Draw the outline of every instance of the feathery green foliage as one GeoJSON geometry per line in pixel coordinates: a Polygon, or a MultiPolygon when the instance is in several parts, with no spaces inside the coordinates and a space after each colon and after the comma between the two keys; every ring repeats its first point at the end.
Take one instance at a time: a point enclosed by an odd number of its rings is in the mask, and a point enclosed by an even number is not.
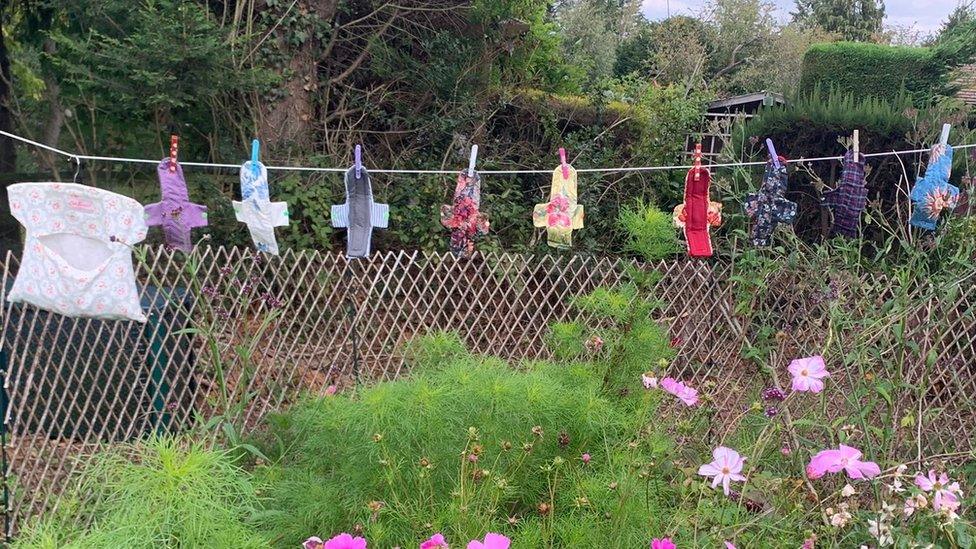
{"type": "MultiPolygon", "coordinates": [[[[529,363],[519,372],[498,360],[465,356],[431,368],[417,363],[414,378],[368,387],[348,398],[340,395],[304,403],[272,420],[272,431],[289,450],[266,474],[273,481],[264,524],[285,545],[294,545],[314,533],[332,533],[362,525],[371,544],[391,546],[425,538],[439,530],[453,540],[478,538],[488,531],[506,531],[531,546],[575,546],[574,539],[624,539],[618,546],[630,546],[646,537],[647,526],[660,515],[644,499],[621,501],[605,487],[627,470],[624,443],[634,426],[632,417],[621,413],[604,393],[601,379],[588,364],[529,363]],[[603,525],[602,514],[613,509],[618,518],[603,525]],[[579,457],[586,451],[593,455],[593,462],[585,466],[579,457]],[[582,496],[592,503],[579,504],[582,496]]],[[[664,439],[654,439],[650,452],[660,451],[668,445],[664,439]]]]}
{"type": "Polygon", "coordinates": [[[672,257],[678,252],[678,241],[671,217],[652,204],[640,200],[632,207],[627,207],[622,209],[619,214],[619,221],[627,235],[625,249],[637,254],[645,261],[655,261],[672,257]]]}
{"type": "Polygon", "coordinates": [[[182,548],[215,547],[254,548],[267,546],[267,542],[246,522],[256,506],[255,486],[247,473],[234,464],[227,453],[208,449],[200,443],[170,438],[153,438],[147,441],[122,446],[97,454],[83,472],[82,480],[68,508],[27,527],[21,534],[13,547],[109,549],[120,548],[182,548]],[[88,519],[93,525],[86,529],[78,527],[88,519]]]}

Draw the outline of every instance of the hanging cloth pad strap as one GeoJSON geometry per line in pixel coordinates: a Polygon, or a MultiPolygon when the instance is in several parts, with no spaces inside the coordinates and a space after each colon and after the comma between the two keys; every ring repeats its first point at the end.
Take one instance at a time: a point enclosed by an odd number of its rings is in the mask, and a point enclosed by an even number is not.
{"type": "Polygon", "coordinates": [[[935,145],[930,156],[930,162],[923,177],[917,181],[911,192],[911,199],[914,204],[914,211],[910,221],[911,225],[934,232],[942,212],[946,210],[952,211],[956,206],[959,198],[959,188],[948,183],[950,174],[953,154],[953,148],[948,145],[935,145]]]}
{"type": "Polygon", "coordinates": [[[831,209],[833,216],[833,226],[831,230],[831,236],[840,235],[851,238],[857,238],[860,217],[867,205],[867,190],[865,180],[865,164],[863,154],[856,159],[852,151],[848,151],[845,155],[843,161],[843,169],[839,183],[836,189],[824,193],[824,205],[831,209]]]}
{"type": "Polygon", "coordinates": [[[480,176],[476,171],[472,177],[467,176],[467,171],[462,171],[458,176],[457,183],[452,204],[441,206],[441,223],[451,231],[450,246],[451,251],[459,258],[467,258],[473,255],[476,239],[486,235],[489,230],[489,222],[487,216],[480,212],[480,176]]]}
{"type": "Polygon", "coordinates": [[[572,248],[572,231],[583,228],[584,212],[583,206],[577,203],[577,171],[571,166],[567,166],[569,178],[563,178],[562,165],[553,171],[550,198],[549,202],[536,205],[533,212],[534,227],[545,227],[547,231],[547,241],[550,246],[562,249],[572,248]]]}
{"type": "Polygon", "coordinates": [[[709,191],[710,183],[710,171],[702,166],[689,171],[686,177],[684,198],[685,202],[675,207],[673,215],[675,226],[684,229],[689,255],[693,257],[711,257],[713,253],[710,237],[710,226],[720,226],[722,203],[710,201],[709,191]],[[696,181],[696,169],[698,177],[696,181]]]}
{"type": "Polygon", "coordinates": [[[146,225],[162,227],[166,244],[174,248],[188,253],[192,249],[190,229],[207,226],[207,206],[190,202],[186,185],[181,166],[177,162],[175,171],[169,171],[170,160],[168,156],[159,162],[157,169],[161,192],[161,201],[145,206],[146,225]]]}
{"type": "Polygon", "coordinates": [[[366,168],[360,168],[360,177],[356,178],[356,169],[353,167],[348,170],[345,177],[346,197],[345,204],[332,206],[331,210],[332,226],[338,228],[347,228],[347,256],[363,258],[370,256],[372,228],[387,228],[389,224],[389,208],[388,204],[374,203],[370,177],[366,168]]]}
{"type": "Polygon", "coordinates": [[[781,223],[792,224],[797,212],[797,204],[784,198],[787,186],[787,178],[786,159],[780,156],[780,167],[776,168],[770,159],[766,166],[762,186],[758,192],[748,194],[744,204],[746,213],[754,222],[751,235],[751,239],[754,246],[761,247],[768,246],[771,242],[772,235],[777,225],[781,223]]]}
{"type": "Polygon", "coordinates": [[[233,206],[237,220],[247,225],[254,244],[259,251],[277,255],[279,251],[274,232],[274,227],[289,226],[289,215],[287,202],[270,202],[266,167],[259,162],[256,176],[250,161],[243,163],[240,173],[242,200],[233,202],[233,206]]]}

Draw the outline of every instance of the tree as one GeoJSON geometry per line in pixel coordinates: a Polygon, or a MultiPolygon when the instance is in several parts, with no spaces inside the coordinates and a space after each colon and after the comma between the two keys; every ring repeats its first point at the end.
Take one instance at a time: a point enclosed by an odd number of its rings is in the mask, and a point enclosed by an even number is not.
{"type": "Polygon", "coordinates": [[[818,27],[825,31],[836,34],[849,41],[871,41],[880,33],[885,13],[884,0],[796,0],[796,12],[792,13],[794,22],[809,27],[818,27]]]}
{"type": "Polygon", "coordinates": [[[565,58],[569,65],[577,69],[577,77],[585,89],[594,87],[614,74],[619,46],[631,36],[639,32],[643,18],[639,10],[640,2],[633,0],[567,0],[558,4],[555,9],[555,18],[562,32],[565,58]]]}
{"type": "Polygon", "coordinates": [[[976,23],[976,3],[960,3],[943,23],[938,34],[935,39],[936,44],[944,43],[961,36],[968,36],[971,40],[976,40],[976,38],[971,35],[973,23],[976,23]]]}

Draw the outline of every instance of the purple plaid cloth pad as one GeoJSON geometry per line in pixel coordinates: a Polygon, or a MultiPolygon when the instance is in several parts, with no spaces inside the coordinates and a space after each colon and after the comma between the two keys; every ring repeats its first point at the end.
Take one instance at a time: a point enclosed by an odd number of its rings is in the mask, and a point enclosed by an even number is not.
{"type": "Polygon", "coordinates": [[[867,206],[867,192],[865,178],[865,166],[863,154],[856,161],[851,150],[845,154],[843,161],[843,170],[837,188],[824,193],[824,205],[832,210],[834,222],[831,231],[831,236],[841,235],[851,238],[856,238],[861,214],[867,206]]]}

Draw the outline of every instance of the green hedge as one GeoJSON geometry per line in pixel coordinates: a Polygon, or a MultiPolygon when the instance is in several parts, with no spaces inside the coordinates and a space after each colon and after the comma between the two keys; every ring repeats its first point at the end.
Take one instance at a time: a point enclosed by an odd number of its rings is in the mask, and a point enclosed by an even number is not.
{"type": "Polygon", "coordinates": [[[867,43],[839,42],[812,46],[804,56],[800,86],[800,96],[815,94],[820,90],[833,90],[862,97],[868,96],[894,100],[904,91],[917,103],[925,103],[935,95],[948,93],[948,70],[945,57],[937,49],[916,47],[894,47],[867,43]]]}

